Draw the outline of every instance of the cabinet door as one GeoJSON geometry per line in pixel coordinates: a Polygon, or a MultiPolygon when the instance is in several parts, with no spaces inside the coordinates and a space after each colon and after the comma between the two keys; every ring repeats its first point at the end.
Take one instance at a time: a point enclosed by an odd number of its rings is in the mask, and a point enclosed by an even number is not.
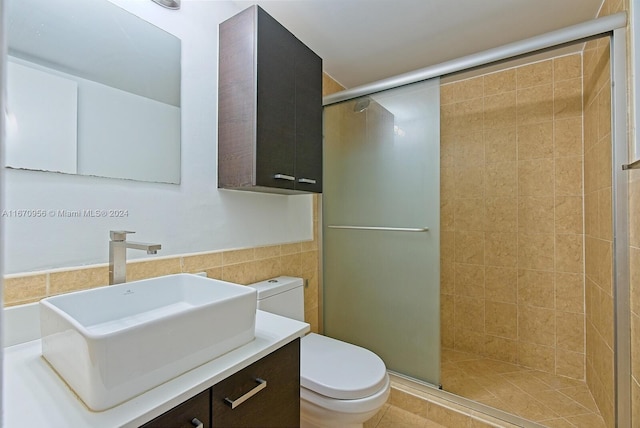
{"type": "Polygon", "coordinates": [[[207,390],[179,405],[160,416],[142,426],[141,428],[189,428],[200,427],[199,422],[202,422],[202,428],[208,428],[211,426],[210,421],[210,389],[207,390]]]}
{"type": "Polygon", "coordinates": [[[294,190],[295,182],[295,80],[294,43],[295,39],[290,32],[260,8],[258,8],[257,41],[257,112],[256,135],[256,185],[294,190]]]}
{"type": "Polygon", "coordinates": [[[322,193],[322,64],[322,59],[296,38],[295,55],[295,86],[296,108],[296,151],[295,168],[296,186],[297,190],[322,193]]]}
{"type": "Polygon", "coordinates": [[[300,411],[300,366],[299,362],[300,346],[300,338],[261,359],[255,363],[213,386],[212,391],[212,427],[298,427],[300,411]],[[229,401],[233,401],[237,404],[251,391],[257,388],[258,392],[232,409],[229,401]],[[261,389],[258,379],[266,382],[266,387],[261,389]]]}

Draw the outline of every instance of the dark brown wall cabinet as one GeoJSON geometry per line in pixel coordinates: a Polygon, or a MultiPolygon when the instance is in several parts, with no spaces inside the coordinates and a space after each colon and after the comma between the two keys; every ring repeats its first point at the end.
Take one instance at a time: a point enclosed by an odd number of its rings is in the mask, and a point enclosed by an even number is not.
{"type": "Polygon", "coordinates": [[[291,193],[322,192],[322,59],[313,52],[285,28],[258,6],[253,6],[219,25],[218,187],[223,188],[290,194],[291,193]]]}
{"type": "Polygon", "coordinates": [[[297,339],[261,359],[144,425],[140,428],[195,428],[274,427],[299,427],[300,409],[300,339],[297,339]]]}

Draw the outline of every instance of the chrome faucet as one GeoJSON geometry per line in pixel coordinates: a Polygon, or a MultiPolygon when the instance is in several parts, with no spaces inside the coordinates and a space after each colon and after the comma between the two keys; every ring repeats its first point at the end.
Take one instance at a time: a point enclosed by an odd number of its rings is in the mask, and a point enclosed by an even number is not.
{"type": "Polygon", "coordinates": [[[161,245],[126,241],[126,234],[136,233],[132,231],[110,231],[109,252],[109,284],[112,285],[126,282],[126,248],[143,250],[150,254],[157,254],[157,251],[161,249],[161,245]]]}

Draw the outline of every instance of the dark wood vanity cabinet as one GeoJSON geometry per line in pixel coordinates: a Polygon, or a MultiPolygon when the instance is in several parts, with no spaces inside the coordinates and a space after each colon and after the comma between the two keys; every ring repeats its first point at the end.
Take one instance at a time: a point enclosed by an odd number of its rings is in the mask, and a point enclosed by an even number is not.
{"type": "Polygon", "coordinates": [[[298,339],[213,386],[212,391],[212,399],[213,427],[298,427],[300,422],[300,365],[299,360],[300,348],[298,339]],[[229,402],[241,403],[233,409],[229,402]],[[243,403],[241,397],[249,397],[243,403]],[[251,397],[251,391],[258,391],[251,397]]]}
{"type": "Polygon", "coordinates": [[[207,390],[179,405],[160,416],[142,426],[141,428],[211,428],[211,419],[210,404],[211,400],[210,389],[207,390]],[[202,422],[202,426],[198,425],[202,422]]]}
{"type": "Polygon", "coordinates": [[[218,143],[218,187],[225,188],[280,193],[322,192],[322,59],[258,6],[253,6],[220,24],[219,62],[218,143]]]}
{"type": "Polygon", "coordinates": [[[295,340],[221,381],[208,389],[142,426],[141,428],[164,428],[259,427],[299,427],[300,419],[300,338],[295,340]]]}

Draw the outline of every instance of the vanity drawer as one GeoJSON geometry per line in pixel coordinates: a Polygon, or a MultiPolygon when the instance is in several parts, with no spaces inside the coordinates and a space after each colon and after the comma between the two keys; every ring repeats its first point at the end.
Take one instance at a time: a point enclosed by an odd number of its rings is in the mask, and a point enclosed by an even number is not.
{"type": "Polygon", "coordinates": [[[160,416],[142,426],[141,428],[211,428],[210,415],[210,389],[207,390],[179,405],[160,416]],[[198,422],[202,423],[201,427],[198,422]]]}
{"type": "Polygon", "coordinates": [[[213,386],[212,391],[212,427],[298,427],[300,414],[300,338],[292,342],[224,380],[213,386]]]}

